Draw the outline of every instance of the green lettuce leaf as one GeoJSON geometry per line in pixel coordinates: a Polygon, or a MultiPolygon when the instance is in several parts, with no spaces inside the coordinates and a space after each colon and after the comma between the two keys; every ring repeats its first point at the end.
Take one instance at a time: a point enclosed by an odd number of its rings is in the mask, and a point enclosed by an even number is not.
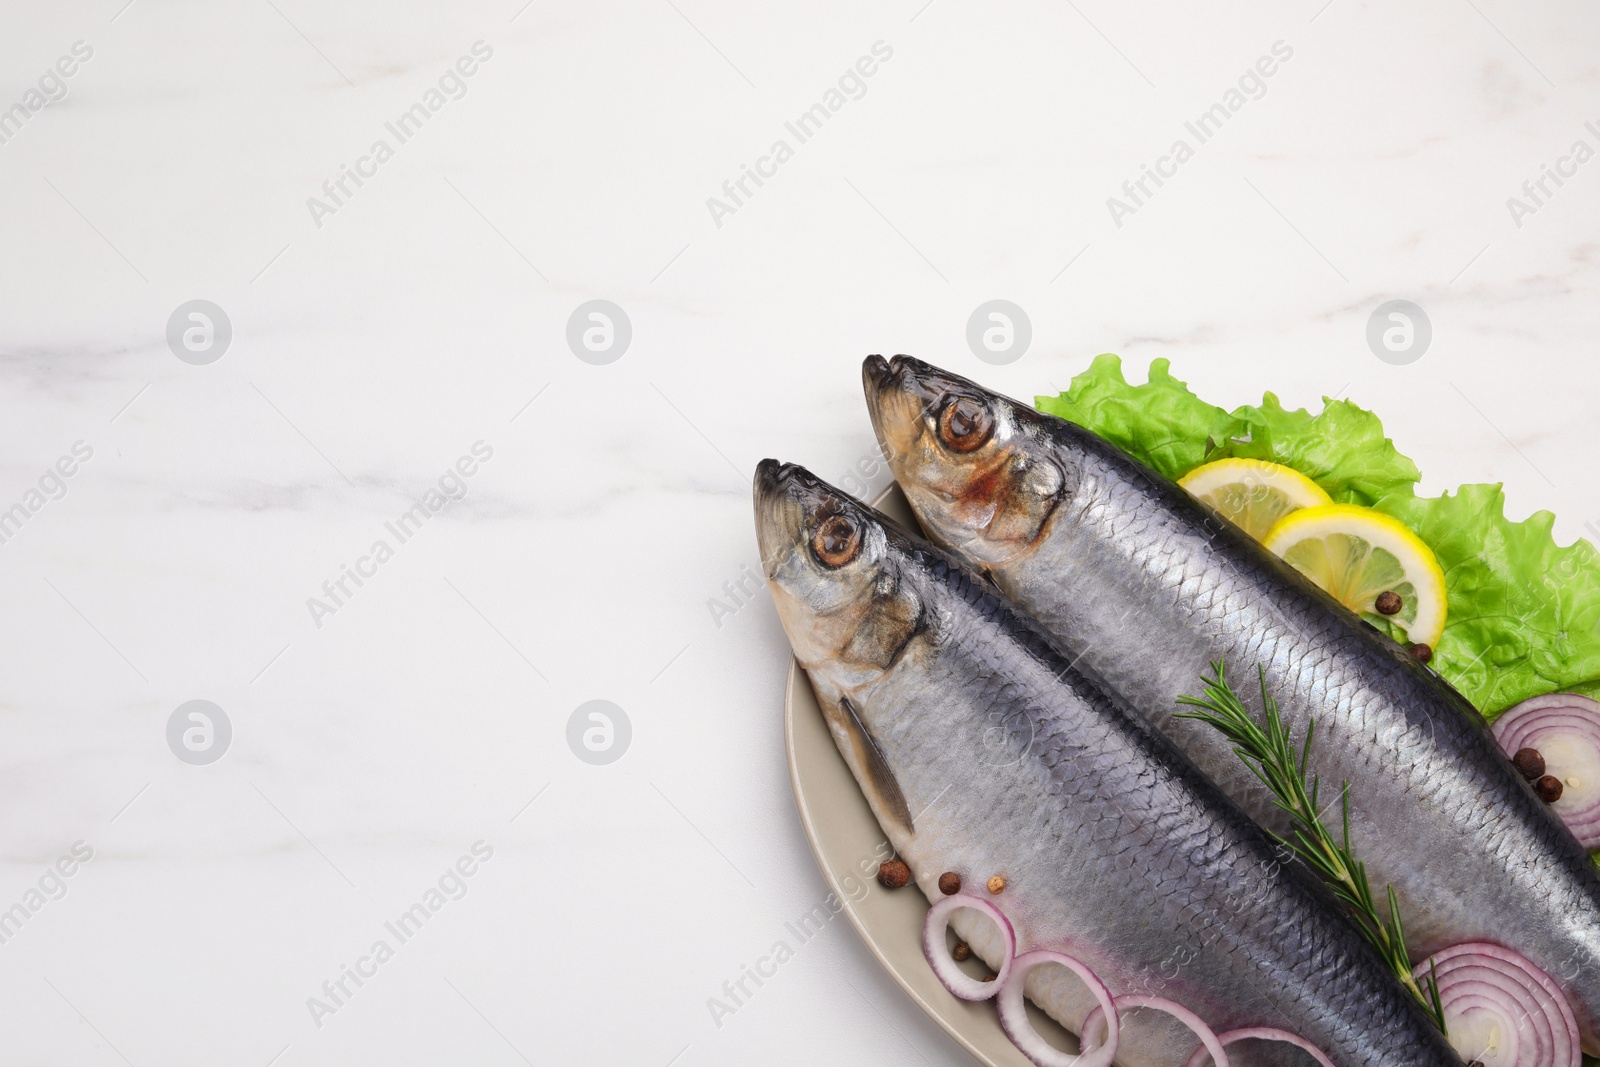
{"type": "Polygon", "coordinates": [[[1151,363],[1147,384],[1131,387],[1122,376],[1120,358],[1112,353],[1097,356],[1088,370],[1073,379],[1070,390],[1055,397],[1036,397],[1036,408],[1088,428],[1174,480],[1203,462],[1223,456],[1219,443],[1248,432],[1242,420],[1222,409],[1201,401],[1180,381],[1168,374],[1169,360],[1157,359],[1151,363]]]}
{"type": "Polygon", "coordinates": [[[1102,354],[1057,397],[1036,397],[1037,409],[1089,428],[1174,480],[1205,462],[1232,457],[1262,459],[1293,467],[1317,481],[1335,501],[1370,505],[1380,497],[1416,482],[1420,476],[1414,464],[1395,449],[1375,415],[1345,400],[1331,400],[1316,417],[1304,409],[1286,410],[1275,395],[1267,392],[1260,407],[1244,406],[1232,412],[1200,400],[1183,382],[1171,376],[1168,359],[1153,360],[1146,385],[1128,385],[1116,354],[1102,354]]]}
{"type": "Polygon", "coordinates": [[[1561,548],[1552,537],[1553,515],[1541,511],[1517,523],[1504,517],[1504,495],[1498,485],[1467,485],[1433,499],[1413,494],[1420,472],[1384,435],[1379,417],[1346,400],[1326,400],[1322,413],[1286,409],[1271,392],[1259,404],[1229,411],[1203,401],[1170,373],[1167,359],[1153,361],[1146,385],[1128,385],[1116,355],[1102,355],[1058,397],[1037,397],[1037,408],[1088,428],[1169,477],[1178,478],[1200,464],[1227,457],[1266,459],[1296,469],[1318,483],[1336,501],[1376,507],[1406,523],[1436,553],[1447,579],[1448,623],[1430,664],[1491,719],[1520,700],[1556,690],[1600,697],[1600,553],[1586,540],[1561,548]]]}
{"type": "Polygon", "coordinates": [[[1446,627],[1431,664],[1490,718],[1530,696],[1573,689],[1600,676],[1600,553],[1585,539],[1566,547],[1557,546],[1551,532],[1555,516],[1543,510],[1518,523],[1504,517],[1504,495],[1499,485],[1473,484],[1435,498],[1418,498],[1405,491],[1383,498],[1375,506],[1404,522],[1434,551],[1446,576],[1448,607],[1446,627]]]}
{"type": "Polygon", "coordinates": [[[1233,455],[1271,461],[1299,471],[1318,483],[1337,502],[1370,506],[1382,496],[1417,483],[1421,475],[1413,462],[1396,450],[1391,440],[1384,436],[1379,417],[1346,400],[1325,400],[1325,410],[1313,417],[1305,409],[1285,410],[1276,396],[1267,392],[1260,407],[1241,407],[1234,413],[1250,427],[1250,442],[1233,444],[1233,455]]]}

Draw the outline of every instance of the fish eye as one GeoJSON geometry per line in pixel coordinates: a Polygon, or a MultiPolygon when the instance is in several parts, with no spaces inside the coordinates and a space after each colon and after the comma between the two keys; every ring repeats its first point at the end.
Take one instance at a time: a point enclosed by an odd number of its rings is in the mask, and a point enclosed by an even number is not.
{"type": "Polygon", "coordinates": [[[987,441],[993,429],[994,422],[986,404],[971,397],[955,397],[945,404],[938,419],[939,436],[944,445],[957,452],[969,452],[975,450],[987,441]]]}
{"type": "Polygon", "coordinates": [[[812,538],[812,549],[815,556],[825,567],[838,568],[850,563],[860,552],[862,541],[860,529],[854,520],[842,514],[836,514],[828,517],[819,524],[812,538]]]}

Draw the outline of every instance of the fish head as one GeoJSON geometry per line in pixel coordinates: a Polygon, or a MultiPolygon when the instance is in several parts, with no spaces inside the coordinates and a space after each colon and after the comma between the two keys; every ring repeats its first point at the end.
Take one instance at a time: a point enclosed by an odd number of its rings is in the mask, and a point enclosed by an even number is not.
{"type": "Polygon", "coordinates": [[[869,356],[863,367],[863,384],[873,425],[891,469],[931,540],[985,567],[1000,567],[1024,553],[1036,541],[1052,513],[1078,482],[1077,471],[1065,469],[1063,457],[1049,447],[1044,418],[1032,408],[912,357],[899,355],[890,360],[869,356]]]}
{"type": "Polygon", "coordinates": [[[799,661],[810,671],[821,671],[833,676],[843,690],[864,684],[885,670],[918,629],[924,603],[902,565],[904,558],[896,548],[905,535],[878,512],[800,467],[768,459],[759,464],[754,480],[756,527],[763,571],[780,617],[799,661]]]}

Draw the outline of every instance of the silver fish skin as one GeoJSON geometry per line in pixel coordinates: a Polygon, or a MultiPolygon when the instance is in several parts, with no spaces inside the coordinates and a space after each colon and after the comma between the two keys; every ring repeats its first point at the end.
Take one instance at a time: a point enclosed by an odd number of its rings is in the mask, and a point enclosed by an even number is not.
{"type": "Polygon", "coordinates": [[[1178,695],[1196,693],[1209,661],[1225,659],[1233,687],[1260,712],[1257,665],[1296,738],[1315,720],[1311,766],[1331,800],[1342,782],[1350,783],[1352,843],[1378,893],[1386,882],[1396,890],[1413,960],[1465,941],[1491,941],[1528,956],[1566,991],[1588,1053],[1600,1052],[1600,880],[1587,854],[1506,758],[1469,702],[1400,647],[1186,491],[1092,433],[908,356],[891,362],[872,356],[863,367],[868,406],[890,467],[931,539],[980,568],[1093,676],[1143,714],[1260,823],[1277,828],[1282,814],[1221,736],[1206,724],[1174,717],[1178,695]]]}
{"type": "MultiPolygon", "coordinates": [[[[780,617],[841,752],[895,848],[930,901],[940,898],[938,875],[952,870],[978,891],[992,873],[1008,880],[996,902],[1016,928],[1019,952],[1050,947],[1082,958],[1117,993],[1167,996],[1197,1012],[1218,1031],[1256,1025],[1287,1028],[1320,1046],[1340,1067],[1459,1066],[1460,1060],[1312,875],[1282,857],[1268,837],[1165,740],[1074,668],[1044,633],[965,566],[800,468],[766,460],[754,478],[756,525],[764,572],[780,617]]],[[[1117,1062],[1135,1067],[1182,1064],[1198,1043],[1193,1035],[1146,1011],[1126,1016],[1117,1062]]],[[[1047,1013],[1076,1033],[1093,1005],[1084,986],[1059,967],[1034,971],[1027,993],[1047,1013]]],[[[962,909],[954,927],[992,967],[999,962],[999,942],[987,920],[962,909]]],[[[1236,1064],[1304,1064],[1302,1052],[1247,1041],[1228,1050],[1236,1064]]]]}

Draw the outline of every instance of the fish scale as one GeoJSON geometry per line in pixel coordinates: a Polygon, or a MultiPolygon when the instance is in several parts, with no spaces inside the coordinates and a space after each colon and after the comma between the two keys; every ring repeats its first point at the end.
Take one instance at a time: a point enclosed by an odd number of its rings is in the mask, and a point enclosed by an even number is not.
{"type": "MultiPolygon", "coordinates": [[[[1272,842],[1165,739],[1071,665],[1040,630],[964,567],[803,471],[766,461],[756,475],[757,528],[774,601],[840,749],[890,840],[930,900],[939,899],[938,874],[956,870],[975,892],[990,874],[1003,874],[1008,884],[995,901],[1016,927],[1019,952],[1047,946],[1079,957],[1118,992],[1176,998],[1219,1030],[1245,1026],[1282,1026],[1321,1046],[1342,1067],[1459,1065],[1459,1060],[1319,883],[1298,864],[1284,862],[1272,842]],[[871,560],[834,571],[818,564],[805,545],[815,522],[845,514],[867,531],[871,560]],[[886,663],[854,650],[896,648],[886,663]]],[[[1141,1012],[1126,1022],[1118,1063],[1142,1067],[1182,1063],[1197,1044],[1193,1035],[1141,1012]]],[[[1077,1030],[1094,1003],[1083,985],[1056,967],[1030,975],[1029,998],[1070,1029],[1077,1030]]],[[[994,929],[972,912],[958,911],[951,925],[991,967],[1001,961],[994,929]]],[[[1304,1063],[1299,1052],[1260,1043],[1230,1048],[1240,1065],[1304,1063]]]]}
{"type": "MultiPolygon", "coordinates": [[[[1307,720],[1318,721],[1311,767],[1331,786],[1352,781],[1352,821],[1360,853],[1376,881],[1393,883],[1401,894],[1412,946],[1419,956],[1465,940],[1503,940],[1558,976],[1580,947],[1594,971],[1600,898],[1586,857],[1504,760],[1471,707],[1392,644],[1238,531],[1214,528],[1206,538],[1173,535],[1151,512],[1190,510],[1196,528],[1205,528],[1201,507],[1126,458],[1084,453],[1103,464],[1081,487],[1104,501],[1100,509],[1069,503],[1050,526],[1077,536],[1048,536],[1025,561],[992,571],[997,582],[1070,647],[1085,646],[1082,665],[1139,708],[1160,709],[1154,721],[1263,822],[1282,828],[1270,795],[1242,766],[1226,741],[1204,724],[1170,717],[1178,696],[1192,691],[1207,660],[1220,657],[1234,665],[1234,682],[1246,682],[1248,666],[1259,663],[1291,729],[1302,735],[1307,720]],[[1118,547],[1165,527],[1166,566],[1117,567],[1118,547]],[[1097,609],[1105,603],[1166,606],[1165,613],[1141,606],[1112,630],[1095,625],[1097,609]],[[1592,928],[1582,944],[1559,944],[1555,935],[1576,916],[1592,928]],[[1093,536],[1095,512],[1132,517],[1119,533],[1093,536]],[[1146,657],[1116,657],[1111,648],[1141,642],[1162,667],[1152,670],[1146,657]],[[1473,900],[1464,906],[1449,899],[1453,882],[1473,900]],[[1493,861],[1472,878],[1471,855],[1493,861]],[[1416,862],[1419,849],[1439,863],[1416,862]],[[1396,834],[1396,820],[1413,832],[1396,834]]],[[[1595,1003],[1592,992],[1574,1005],[1592,1033],[1595,1003]]]]}
{"type": "Polygon", "coordinates": [[[1512,766],[1469,703],[1403,649],[1178,486],[1091,433],[906,356],[893,365],[870,361],[865,372],[870,406],[891,467],[929,535],[978,564],[1090,674],[1149,719],[1255,819],[1274,830],[1285,829],[1282,812],[1220,734],[1202,722],[1174,717],[1177,697],[1196,692],[1209,661],[1224,659],[1233,688],[1259,713],[1257,664],[1296,739],[1316,720],[1310,768],[1322,781],[1322,801],[1337,823],[1340,783],[1350,782],[1351,840],[1380,898],[1386,882],[1397,891],[1413,960],[1466,941],[1492,941],[1527,956],[1563,988],[1577,1017],[1587,1052],[1600,1051],[1600,881],[1587,854],[1512,766]],[[955,395],[985,403],[995,428],[979,454],[1003,506],[1038,512],[1038,526],[1021,546],[991,538],[959,507],[963,457],[940,448],[926,413],[955,395]],[[1016,466],[1050,464],[1062,472],[1054,499],[1026,499],[1023,480],[992,475],[996,457],[1016,466]]]}

